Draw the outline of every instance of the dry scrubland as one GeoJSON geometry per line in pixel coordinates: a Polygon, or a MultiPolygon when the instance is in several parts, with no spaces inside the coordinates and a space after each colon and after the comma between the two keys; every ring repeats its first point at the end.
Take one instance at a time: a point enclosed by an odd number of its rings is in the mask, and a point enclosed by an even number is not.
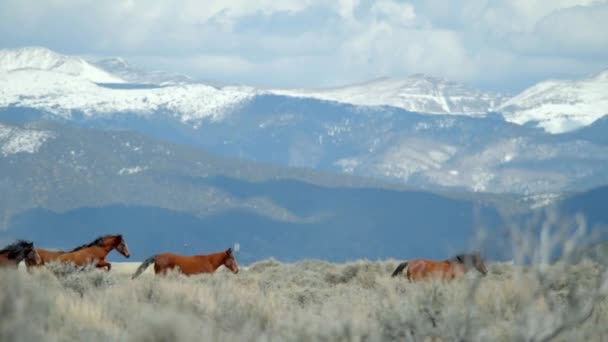
{"type": "Polygon", "coordinates": [[[222,268],[214,274],[187,278],[177,274],[155,278],[150,269],[135,280],[129,279],[138,263],[115,264],[111,272],[92,270],[72,272],[69,267],[53,265],[30,274],[22,270],[0,270],[0,341],[320,341],[608,341],[608,258],[601,246],[586,251],[584,259],[576,248],[586,234],[583,220],[570,224],[555,220],[544,225],[539,239],[535,240],[514,230],[511,235],[517,246],[514,252],[516,260],[528,259],[529,267],[496,262],[488,264],[489,273],[485,278],[472,270],[463,278],[448,284],[437,282],[409,283],[403,278],[389,277],[401,260],[361,261],[344,264],[310,261],[288,264],[267,260],[250,265],[235,275],[222,268]],[[562,251],[563,259],[549,265],[547,256],[557,249],[562,251]]]}
{"type": "Polygon", "coordinates": [[[235,276],[223,269],[215,274],[187,278],[174,274],[164,278],[154,277],[149,271],[134,281],[129,276],[135,265],[118,265],[109,273],[94,270],[71,274],[64,268],[53,267],[58,276],[47,269],[30,274],[23,271],[0,271],[0,315],[0,341],[233,341],[294,341],[323,340],[327,341],[446,340],[505,341],[544,340],[579,341],[606,341],[608,337],[608,291],[602,263],[586,260],[574,265],[560,263],[544,268],[523,268],[503,263],[489,264],[490,274],[482,279],[473,271],[465,278],[450,284],[435,283],[411,284],[403,279],[390,278],[390,274],[398,264],[397,260],[378,262],[362,261],[346,264],[337,264],[315,261],[285,264],[270,260],[255,263],[235,276]]]}

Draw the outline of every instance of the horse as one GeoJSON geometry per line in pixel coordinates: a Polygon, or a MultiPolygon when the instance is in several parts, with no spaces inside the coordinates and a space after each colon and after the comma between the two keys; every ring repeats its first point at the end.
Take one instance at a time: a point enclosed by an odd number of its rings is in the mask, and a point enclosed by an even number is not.
{"type": "Polygon", "coordinates": [[[154,268],[155,274],[165,275],[169,270],[175,269],[188,276],[203,273],[214,273],[219,267],[223,265],[236,274],[240,271],[231,247],[224,251],[206,255],[185,256],[169,253],[155,254],[144,261],[133,275],[132,280],[137,277],[148,268],[150,264],[154,263],[154,268]]]}
{"type": "Polygon", "coordinates": [[[449,281],[464,275],[472,266],[484,276],[488,273],[483,260],[478,252],[471,254],[461,254],[447,260],[441,261],[435,261],[423,259],[417,259],[404,262],[399,265],[392,274],[393,278],[403,273],[404,270],[407,266],[407,279],[411,282],[428,279],[439,279],[445,281],[449,281]]]}
{"type": "Polygon", "coordinates": [[[111,268],[111,264],[105,260],[106,256],[114,249],[127,258],[131,257],[126,243],[122,236],[123,235],[106,235],[97,238],[93,242],[78,247],[68,252],[59,255],[53,260],[62,263],[70,263],[79,266],[85,266],[93,263],[98,268],[107,268],[108,272],[111,268]]]}
{"type": "Polygon", "coordinates": [[[38,264],[41,262],[41,258],[39,254],[35,250],[33,242],[22,240],[18,240],[18,241],[5,247],[4,249],[0,250],[0,267],[6,267],[17,268],[19,263],[20,262],[25,259],[27,263],[30,262],[34,264],[38,264]]]}
{"type": "Polygon", "coordinates": [[[29,270],[32,266],[33,267],[41,266],[45,264],[55,260],[59,256],[66,253],[65,251],[54,251],[38,248],[36,248],[36,252],[40,255],[41,261],[40,263],[36,263],[31,260],[25,260],[26,265],[29,270]]]}

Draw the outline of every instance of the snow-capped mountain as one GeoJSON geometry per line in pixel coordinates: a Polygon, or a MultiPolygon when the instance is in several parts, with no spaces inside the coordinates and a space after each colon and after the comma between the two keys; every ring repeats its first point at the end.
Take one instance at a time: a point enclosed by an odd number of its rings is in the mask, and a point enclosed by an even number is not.
{"type": "MultiPolygon", "coordinates": [[[[15,63],[16,58],[2,58],[0,68],[0,120],[20,118],[25,122],[51,118],[94,128],[132,130],[173,142],[191,144],[225,156],[300,168],[307,168],[394,181],[404,184],[429,188],[454,188],[488,192],[549,193],[587,188],[608,182],[608,144],[604,138],[607,125],[600,120],[577,132],[553,135],[525,123],[536,121],[549,132],[561,132],[551,129],[552,116],[537,115],[537,111],[567,105],[579,110],[570,115],[578,120],[589,117],[589,121],[574,121],[582,125],[605,113],[607,71],[584,81],[546,82],[519,95],[499,107],[503,97],[470,89],[460,84],[426,76],[417,75],[401,80],[384,79],[347,87],[322,90],[263,90],[238,86],[215,87],[201,83],[181,82],[162,77],[155,78],[120,59],[107,60],[99,64],[104,70],[75,58],[94,69],[126,82],[121,84],[94,81],[89,72],[65,72],[64,66],[71,63],[50,63],[52,59],[67,61],[73,58],[55,54],[44,49],[21,49],[16,51],[3,50],[4,56],[23,54],[28,62],[15,63]],[[498,115],[487,115],[490,108],[502,108],[508,121],[498,115]]],[[[121,167],[120,175],[142,172],[146,167],[138,164],[121,167]]]]}
{"type": "Polygon", "coordinates": [[[254,92],[243,88],[232,88],[218,89],[210,86],[199,84],[146,88],[130,88],[102,86],[79,77],[53,71],[25,69],[0,73],[0,107],[14,106],[40,109],[64,118],[70,118],[74,112],[79,112],[91,117],[130,113],[140,115],[161,112],[177,117],[181,122],[190,122],[195,125],[205,118],[217,120],[231,108],[253,96],[254,92]]]}
{"type": "Polygon", "coordinates": [[[124,80],[131,83],[144,84],[169,85],[174,84],[186,84],[197,83],[197,81],[190,77],[185,75],[163,71],[148,71],[134,66],[122,58],[114,58],[104,59],[96,62],[95,65],[104,70],[114,75],[118,76],[124,80]]]}
{"type": "Polygon", "coordinates": [[[591,77],[580,80],[554,80],[541,82],[531,87],[497,107],[497,111],[502,112],[506,120],[519,124],[533,123],[551,133],[560,133],[570,131],[590,124],[608,114],[608,69],[591,77]]]}
{"type": "Polygon", "coordinates": [[[190,122],[196,125],[206,118],[217,120],[230,109],[253,96],[255,92],[251,88],[241,87],[227,87],[220,89],[203,84],[176,84],[169,86],[153,86],[145,87],[128,84],[121,78],[92,65],[81,58],[64,56],[44,48],[0,49],[0,108],[9,106],[35,108],[65,118],[71,117],[74,112],[82,113],[88,116],[104,116],[125,113],[144,115],[156,112],[163,112],[176,117],[183,122],[190,122]]]}
{"type": "Polygon", "coordinates": [[[391,106],[414,112],[434,114],[453,114],[484,115],[492,108],[504,101],[505,97],[499,94],[479,91],[468,87],[463,84],[421,74],[417,74],[403,79],[394,79],[384,78],[368,82],[335,88],[312,90],[301,89],[285,90],[271,90],[275,94],[288,96],[312,98],[356,105],[373,106],[391,106]]]}
{"type": "Polygon", "coordinates": [[[80,57],[67,56],[59,54],[46,48],[38,47],[27,47],[16,49],[0,49],[0,72],[8,72],[26,69],[50,71],[68,75],[93,82],[100,83],[125,83],[121,78],[111,74],[92,65],[80,57]]]}

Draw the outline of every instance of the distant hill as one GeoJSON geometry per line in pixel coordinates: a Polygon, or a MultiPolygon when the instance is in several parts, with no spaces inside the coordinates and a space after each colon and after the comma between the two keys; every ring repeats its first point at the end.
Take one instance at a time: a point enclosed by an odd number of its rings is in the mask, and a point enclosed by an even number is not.
{"type": "Polygon", "coordinates": [[[571,195],[567,197],[558,204],[559,211],[567,214],[574,215],[578,213],[583,214],[590,228],[597,228],[604,232],[606,237],[608,237],[608,186],[603,186],[588,191],[571,195]]]}
{"type": "Polygon", "coordinates": [[[476,224],[488,220],[494,228],[499,219],[496,209],[482,195],[479,201],[458,195],[445,196],[354,177],[325,174],[303,169],[285,169],[257,163],[237,161],[218,157],[198,149],[165,143],[129,132],[111,132],[63,126],[56,123],[37,122],[32,124],[20,125],[4,123],[1,127],[5,133],[0,145],[20,146],[0,156],[0,192],[12,195],[0,197],[0,213],[3,213],[4,239],[29,238],[41,246],[66,249],[91,240],[98,235],[114,232],[125,233],[136,259],[161,251],[204,252],[241,242],[244,262],[269,257],[291,260],[302,258],[321,258],[335,261],[362,258],[411,257],[415,256],[440,257],[466,249],[476,224]]]}
{"type": "MultiPolygon", "coordinates": [[[[55,122],[12,123],[0,122],[0,192],[9,195],[0,197],[1,231],[0,240],[28,238],[45,247],[68,249],[107,233],[124,233],[136,260],[158,252],[205,253],[239,242],[242,247],[241,258],[245,263],[273,256],[282,260],[313,258],[341,261],[363,258],[442,258],[471,248],[470,242],[477,228],[485,228],[488,238],[483,252],[490,258],[506,257],[502,248],[508,245],[504,220],[523,220],[528,215],[523,202],[514,196],[458,192],[429,192],[364,178],[323,173],[307,169],[281,168],[267,164],[223,158],[194,147],[172,144],[126,131],[104,131],[63,125],[55,122]]],[[[585,193],[573,195],[558,203],[562,211],[571,214],[581,210],[592,223],[608,221],[601,207],[608,197],[606,187],[585,193]]]]}

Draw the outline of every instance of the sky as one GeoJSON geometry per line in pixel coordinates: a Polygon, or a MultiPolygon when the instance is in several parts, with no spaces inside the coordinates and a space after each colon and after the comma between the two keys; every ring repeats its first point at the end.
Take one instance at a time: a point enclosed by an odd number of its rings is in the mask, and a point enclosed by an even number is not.
{"type": "Polygon", "coordinates": [[[587,77],[608,67],[608,0],[471,0],[377,1],[345,0],[115,0],[1,0],[0,5],[0,47],[44,46],[61,53],[85,56],[93,59],[118,56],[145,68],[180,72],[200,78],[268,87],[329,87],[384,77],[399,78],[418,73],[441,77],[489,90],[515,92],[542,80],[587,77]]]}

